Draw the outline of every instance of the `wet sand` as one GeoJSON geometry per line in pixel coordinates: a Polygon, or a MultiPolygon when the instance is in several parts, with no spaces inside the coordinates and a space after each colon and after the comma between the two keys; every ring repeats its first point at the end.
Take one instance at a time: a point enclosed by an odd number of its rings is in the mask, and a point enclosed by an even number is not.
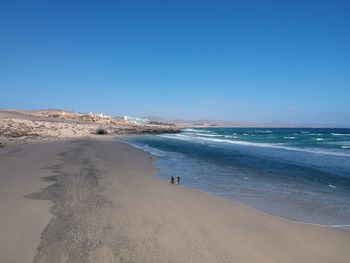
{"type": "Polygon", "coordinates": [[[0,150],[0,262],[213,262],[348,262],[350,257],[350,234],[341,230],[309,225],[298,224],[263,214],[234,202],[213,197],[201,192],[170,184],[154,176],[156,170],[150,161],[148,154],[121,143],[103,139],[89,139],[39,143],[8,147],[0,150]]]}

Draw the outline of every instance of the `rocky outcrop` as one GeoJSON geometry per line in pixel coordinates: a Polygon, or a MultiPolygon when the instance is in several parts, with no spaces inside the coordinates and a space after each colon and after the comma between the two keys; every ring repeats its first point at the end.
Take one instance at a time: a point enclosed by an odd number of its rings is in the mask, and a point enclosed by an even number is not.
{"type": "Polygon", "coordinates": [[[37,115],[27,113],[14,113],[6,111],[2,118],[0,117],[0,143],[15,142],[20,142],[35,141],[53,138],[73,138],[92,135],[117,135],[140,134],[150,134],[173,133],[181,132],[175,125],[153,124],[131,124],[111,121],[102,123],[93,119],[90,120],[87,118],[82,121],[70,120],[66,118],[54,118],[53,114],[41,115],[43,114],[37,115]]]}

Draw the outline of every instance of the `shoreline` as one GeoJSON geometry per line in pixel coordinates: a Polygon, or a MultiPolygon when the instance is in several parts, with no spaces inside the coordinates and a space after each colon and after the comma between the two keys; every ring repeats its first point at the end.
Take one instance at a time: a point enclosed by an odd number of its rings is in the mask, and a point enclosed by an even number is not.
{"type": "MultiPolygon", "coordinates": [[[[145,136],[120,137],[120,140],[145,151],[161,156],[155,164],[162,170],[156,176],[167,179],[172,175],[180,175],[184,178],[183,183],[189,188],[202,191],[212,196],[230,200],[243,204],[265,214],[299,223],[341,228],[350,231],[349,207],[344,200],[349,196],[348,185],[349,166],[346,159],[337,158],[332,156],[328,158],[318,155],[312,155],[307,153],[303,155],[289,151],[281,151],[266,149],[260,151],[255,147],[234,147],[229,144],[207,143],[189,135],[185,138],[175,135],[145,136]],[[254,160],[254,156],[261,157],[260,162],[254,160]],[[255,168],[259,166],[263,168],[261,171],[255,168]],[[251,157],[248,162],[245,156],[251,157]]],[[[212,131],[209,136],[217,135],[217,131],[212,131]]]]}
{"type": "MultiPolygon", "coordinates": [[[[181,184],[181,186],[179,186],[193,191],[197,191],[201,193],[205,194],[212,198],[215,198],[221,200],[232,202],[236,205],[238,205],[254,211],[263,215],[268,216],[275,218],[279,220],[283,220],[291,223],[305,225],[318,226],[316,227],[328,228],[332,229],[333,228],[338,229],[347,233],[350,235],[350,224],[348,225],[330,225],[314,223],[310,223],[306,222],[298,221],[284,217],[271,214],[255,208],[251,206],[239,202],[232,199],[227,198],[212,194],[203,190],[185,185],[181,184]],[[349,229],[346,228],[349,227],[349,229]]],[[[167,182],[170,180],[157,176],[156,173],[154,175],[156,178],[165,182],[167,182]]],[[[157,156],[145,151],[147,153],[151,155],[156,161],[157,157],[157,156]]],[[[154,166],[159,170],[161,169],[154,165],[154,166]]]]}
{"type": "MultiPolygon", "coordinates": [[[[236,205],[238,205],[254,211],[263,215],[272,217],[277,219],[286,221],[290,223],[313,226],[332,229],[334,228],[345,232],[350,235],[350,225],[330,225],[298,221],[284,217],[271,214],[255,208],[251,206],[239,202],[232,199],[227,198],[212,194],[198,188],[191,187],[186,185],[181,184],[178,186],[186,188],[193,191],[197,191],[201,193],[205,194],[212,198],[215,198],[221,200],[232,202],[236,205]]],[[[166,182],[170,181],[161,177],[157,176],[158,171],[161,169],[155,163],[159,157],[159,156],[153,154],[149,152],[141,147],[139,148],[135,145],[118,139],[118,137],[114,137],[113,140],[127,145],[133,148],[144,152],[152,156],[153,160],[152,161],[152,165],[157,169],[153,176],[159,180],[166,182]]]]}
{"type": "MultiPolygon", "coordinates": [[[[297,224],[314,226],[324,228],[328,228],[332,229],[334,228],[349,234],[350,236],[350,225],[330,225],[314,223],[310,223],[306,222],[298,221],[284,217],[271,214],[255,208],[251,206],[239,202],[232,199],[227,198],[218,196],[205,191],[197,188],[189,187],[191,186],[182,185],[182,187],[205,194],[212,198],[216,198],[222,200],[232,202],[236,205],[242,206],[243,207],[247,209],[250,209],[257,213],[259,213],[266,216],[272,217],[276,219],[285,221],[291,223],[297,224]],[[349,229],[346,228],[349,227],[349,229]]],[[[163,178],[160,178],[155,175],[158,179],[164,180],[167,181],[163,178]]]]}
{"type": "MultiPolygon", "coordinates": [[[[227,201],[229,201],[255,211],[264,215],[273,217],[278,219],[285,220],[289,222],[299,224],[316,226],[328,228],[334,228],[339,229],[346,232],[346,233],[350,234],[350,224],[322,224],[316,223],[306,222],[295,220],[285,217],[272,214],[258,209],[230,198],[226,198],[222,196],[213,194],[202,189],[189,186],[182,184],[181,186],[186,188],[206,194],[211,197],[221,199],[227,201]]],[[[154,163],[159,157],[160,156],[155,155],[143,148],[135,145],[126,141],[120,140],[119,141],[118,137],[114,137],[114,140],[125,144],[142,151],[153,156],[153,165],[159,170],[161,169],[155,164],[154,163]]],[[[168,181],[168,180],[159,176],[158,177],[156,172],[154,176],[159,179],[161,180],[168,181]]]]}
{"type": "Polygon", "coordinates": [[[16,244],[16,238],[9,239],[4,237],[21,237],[24,230],[11,225],[15,218],[20,225],[26,222],[28,231],[34,228],[39,230],[26,235],[39,249],[33,262],[66,262],[73,257],[82,259],[86,262],[114,262],[120,260],[135,262],[315,262],[347,262],[349,255],[350,236],[344,230],[296,223],[267,215],[236,202],[210,195],[195,189],[171,185],[155,175],[157,169],[149,159],[149,154],[124,143],[106,138],[85,138],[76,140],[52,142],[43,142],[10,147],[5,150],[7,154],[0,159],[0,163],[6,174],[0,177],[3,196],[0,202],[0,232],[9,231],[8,235],[0,235],[1,261],[10,262],[9,258],[15,257],[17,262],[27,262],[35,250],[23,253],[21,246],[29,248],[27,243],[16,244]],[[41,211],[35,215],[41,217],[50,206],[49,223],[35,221],[30,210],[25,218],[17,206],[11,208],[15,195],[19,203],[40,203],[41,211]],[[68,227],[69,231],[64,235],[58,234],[68,227]],[[75,250],[84,244],[82,253],[75,250]],[[31,178],[31,185],[22,183],[31,178]],[[4,184],[9,178],[14,181],[4,184]],[[3,229],[5,221],[8,227],[3,229]]]}

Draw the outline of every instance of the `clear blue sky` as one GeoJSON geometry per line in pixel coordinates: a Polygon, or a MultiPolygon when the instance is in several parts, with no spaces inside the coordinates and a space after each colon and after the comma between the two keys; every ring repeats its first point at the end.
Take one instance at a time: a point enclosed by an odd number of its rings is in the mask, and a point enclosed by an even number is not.
{"type": "Polygon", "coordinates": [[[33,109],[53,107],[85,112],[96,111],[119,115],[159,115],[164,117],[193,119],[204,118],[257,121],[283,121],[313,123],[322,123],[341,126],[350,126],[350,1],[331,0],[221,1],[160,0],[156,1],[32,1],[0,0],[0,108],[12,108],[33,109]]]}

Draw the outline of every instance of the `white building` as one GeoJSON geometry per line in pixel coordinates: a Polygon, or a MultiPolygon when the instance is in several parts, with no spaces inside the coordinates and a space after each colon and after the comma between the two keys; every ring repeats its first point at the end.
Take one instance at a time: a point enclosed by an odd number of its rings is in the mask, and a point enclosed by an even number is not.
{"type": "Polygon", "coordinates": [[[134,124],[145,124],[149,123],[149,120],[145,118],[136,117],[136,118],[131,117],[127,116],[124,116],[121,118],[129,123],[134,124]]]}
{"type": "Polygon", "coordinates": [[[102,113],[97,114],[97,113],[90,112],[89,115],[94,117],[98,117],[107,119],[111,119],[112,117],[113,116],[107,115],[106,115],[102,113]]]}

